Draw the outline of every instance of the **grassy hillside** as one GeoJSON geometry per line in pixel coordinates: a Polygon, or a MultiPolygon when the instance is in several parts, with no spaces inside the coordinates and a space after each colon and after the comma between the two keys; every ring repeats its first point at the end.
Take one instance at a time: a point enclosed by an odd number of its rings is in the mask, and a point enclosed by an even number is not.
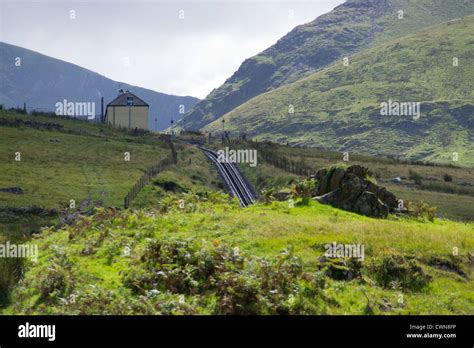
{"type": "MultiPolygon", "coordinates": [[[[89,214],[94,206],[123,208],[125,195],[146,170],[170,154],[170,147],[154,133],[129,131],[110,128],[103,125],[91,124],[76,120],[49,115],[25,115],[0,109],[0,170],[2,174],[0,178],[0,244],[30,242],[31,234],[40,232],[45,226],[57,225],[59,221],[59,213],[64,211],[73,199],[77,207],[67,209],[68,214],[89,214]],[[124,152],[130,153],[130,161],[125,161],[124,152]],[[17,151],[21,156],[21,161],[14,161],[17,151]]],[[[181,192],[196,192],[219,190],[219,178],[200,150],[189,146],[175,145],[178,155],[178,164],[167,168],[155,184],[145,188],[140,197],[133,202],[134,206],[157,206],[156,194],[171,181],[179,180],[181,192]]],[[[22,258],[2,258],[0,260],[0,306],[6,301],[12,285],[17,283],[23,262],[22,258]]]]}
{"type": "Polygon", "coordinates": [[[10,304],[2,312],[17,314],[252,314],[474,314],[474,305],[472,271],[473,225],[450,222],[427,222],[405,219],[378,220],[359,216],[316,203],[290,208],[286,202],[240,209],[236,203],[228,203],[226,197],[213,194],[204,197],[182,194],[169,194],[163,201],[162,208],[131,211],[100,210],[94,217],[84,217],[74,226],[44,231],[32,240],[39,246],[39,261],[26,263],[24,280],[13,292],[10,304]],[[365,245],[365,259],[359,263],[339,264],[322,259],[325,244],[335,242],[365,245]],[[185,201],[184,209],[178,206],[181,199],[185,201]],[[453,255],[453,248],[457,248],[459,254],[453,255]]]}
{"type": "MultiPolygon", "coordinates": [[[[130,209],[118,209],[127,190],[147,166],[168,153],[168,147],[153,134],[144,133],[139,136],[106,127],[55,117],[20,115],[2,111],[0,120],[3,143],[4,175],[1,187],[20,186],[26,193],[12,198],[13,193],[3,192],[2,209],[34,204],[56,208],[68,197],[63,190],[84,198],[90,196],[108,207],[98,207],[92,215],[82,215],[72,224],[38,230],[36,234],[0,233],[0,244],[17,242],[38,246],[38,259],[0,258],[0,313],[5,314],[424,314],[474,314],[474,299],[472,295],[473,224],[440,220],[429,222],[422,219],[390,217],[386,220],[367,218],[316,203],[290,205],[286,202],[257,205],[244,209],[219,191],[222,185],[214,169],[198,149],[181,142],[175,142],[179,163],[162,172],[140,193],[130,209]],[[364,259],[359,262],[348,258],[322,259],[326,243],[364,244],[364,259]],[[130,148],[132,157],[127,168],[114,158],[130,148]],[[14,164],[9,162],[17,147],[22,153],[22,161],[14,164]],[[44,181],[51,195],[47,196],[41,185],[44,181]],[[111,180],[101,173],[114,174],[111,180]]],[[[276,154],[304,159],[317,167],[330,161],[328,152],[322,155],[308,149],[294,149],[275,146],[276,154]]],[[[259,167],[248,178],[286,187],[293,176],[265,165],[263,170],[259,167]]],[[[382,173],[398,170],[390,161],[356,156],[353,160],[371,164],[382,173]]],[[[439,175],[445,168],[456,179],[472,180],[465,168],[432,167],[431,175],[439,175]]],[[[31,231],[31,219],[23,217],[11,223],[31,231]]],[[[49,217],[35,216],[37,226],[51,225],[49,217]]]]}
{"type": "Polygon", "coordinates": [[[65,118],[42,116],[23,115],[2,110],[0,114],[0,151],[1,165],[0,189],[18,188],[22,192],[0,192],[0,220],[1,234],[10,233],[30,233],[57,220],[57,212],[74,200],[77,210],[86,199],[91,203],[96,202],[105,206],[123,207],[123,200],[128,191],[145,170],[158,162],[170,153],[168,145],[151,134],[144,134],[140,136],[106,127],[65,118]],[[130,152],[130,161],[125,161],[125,152],[130,152]],[[18,151],[22,157],[20,161],[14,160],[18,151]],[[32,207],[42,207],[35,211],[32,207]]]}
{"type": "Polygon", "coordinates": [[[396,37],[400,37],[432,25],[474,13],[474,1],[416,0],[349,0],[329,13],[323,15],[311,22],[297,27],[272,46],[261,53],[244,61],[237,71],[221,86],[213,91],[193,108],[179,124],[186,129],[199,129],[252,98],[260,94],[290,83],[341,60],[346,56],[396,37]],[[403,10],[403,19],[398,19],[400,10],[403,10]]]}
{"type": "Polygon", "coordinates": [[[308,77],[254,98],[207,126],[206,131],[218,132],[222,128],[221,119],[225,119],[226,128],[234,133],[244,132],[259,139],[268,139],[278,142],[303,143],[307,145],[335,151],[376,155],[393,155],[413,159],[445,163],[452,163],[453,152],[457,152],[458,160],[456,165],[474,166],[473,128],[474,96],[474,15],[463,19],[437,25],[402,38],[386,42],[381,45],[350,57],[348,67],[340,62],[308,77]],[[390,100],[397,102],[420,102],[420,119],[415,119],[411,116],[381,116],[381,104],[390,100]],[[459,66],[453,67],[453,57],[458,58],[459,66]]]}
{"type": "Polygon", "coordinates": [[[171,193],[192,194],[203,195],[207,192],[224,191],[224,186],[222,180],[216,170],[201,150],[193,146],[181,143],[174,143],[178,154],[178,163],[165,169],[158,177],[153,180],[151,185],[146,186],[133,203],[132,209],[151,207],[157,208],[161,206],[161,200],[171,193]]]}

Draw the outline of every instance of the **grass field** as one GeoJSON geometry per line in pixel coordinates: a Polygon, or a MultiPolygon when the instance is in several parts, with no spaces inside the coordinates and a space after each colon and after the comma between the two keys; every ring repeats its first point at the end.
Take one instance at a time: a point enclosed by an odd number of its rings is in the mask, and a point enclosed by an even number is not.
{"type": "Polygon", "coordinates": [[[151,134],[135,136],[124,131],[115,130],[107,127],[59,117],[23,115],[2,110],[0,114],[0,145],[1,170],[0,189],[20,188],[24,193],[0,192],[0,226],[3,233],[19,231],[29,233],[36,231],[50,220],[54,222],[56,218],[42,218],[32,215],[21,216],[12,212],[9,208],[28,207],[36,206],[49,209],[59,210],[74,200],[77,208],[86,198],[98,202],[105,206],[123,207],[123,200],[128,191],[145,170],[158,162],[170,153],[168,145],[151,134]],[[10,124],[17,120],[34,123],[23,123],[17,127],[10,124]],[[125,153],[130,153],[130,161],[125,161],[125,153]],[[15,160],[19,153],[20,161],[15,160]]]}
{"type": "MultiPolygon", "coordinates": [[[[184,194],[171,194],[166,200],[166,211],[150,209],[123,212],[103,211],[93,217],[85,218],[74,227],[66,227],[58,231],[45,231],[32,241],[39,245],[40,257],[37,264],[29,261],[23,282],[13,293],[11,305],[4,309],[4,313],[51,314],[95,314],[220,313],[216,290],[191,290],[193,277],[198,277],[198,266],[192,266],[194,258],[207,257],[203,250],[228,245],[233,251],[237,246],[243,256],[260,257],[275,260],[283,249],[291,250],[292,257],[301,258],[305,277],[311,278],[319,268],[325,244],[334,242],[365,245],[365,255],[360,276],[352,280],[343,280],[319,274],[318,293],[311,292],[303,280],[294,285],[303,293],[295,293],[296,303],[290,303],[290,312],[311,314],[474,314],[474,305],[472,271],[472,252],[474,248],[474,225],[444,221],[426,222],[404,219],[379,220],[360,216],[315,203],[289,208],[287,203],[260,204],[244,210],[217,196],[204,200],[184,194]],[[147,248],[156,241],[171,240],[178,244],[176,264],[171,264],[162,270],[177,283],[182,275],[187,280],[181,289],[170,285],[167,291],[132,290],[134,284],[145,282],[151,271],[146,264],[147,257],[152,257],[147,248]],[[373,268],[388,255],[401,255],[412,259],[431,280],[421,289],[411,289],[394,283],[393,288],[381,285],[373,268]],[[190,265],[182,269],[178,266],[182,251],[188,255],[190,265]],[[188,250],[186,244],[190,239],[203,244],[196,250],[188,250]],[[180,199],[186,200],[185,208],[178,207],[180,199]],[[56,275],[50,282],[45,274],[56,275]],[[318,306],[305,305],[306,300],[318,306]],[[73,295],[74,302],[67,301],[73,295]],[[454,257],[453,250],[459,251],[454,257]]],[[[241,300],[258,289],[247,283],[254,279],[245,272],[252,272],[253,261],[245,261],[250,269],[229,271],[244,282],[228,286],[235,286],[233,294],[241,300]]],[[[163,278],[155,286],[161,289],[159,284],[168,282],[163,278]]],[[[283,303],[287,303],[288,297],[286,293],[283,303]]]]}

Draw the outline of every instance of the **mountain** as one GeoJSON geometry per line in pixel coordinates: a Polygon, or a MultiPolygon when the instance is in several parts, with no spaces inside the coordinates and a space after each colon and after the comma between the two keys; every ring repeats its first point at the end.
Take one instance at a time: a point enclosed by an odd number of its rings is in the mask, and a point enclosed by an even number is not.
{"type": "Polygon", "coordinates": [[[382,42],[388,39],[407,35],[425,27],[474,13],[474,0],[457,1],[435,0],[349,0],[329,13],[321,16],[309,23],[296,27],[274,45],[257,55],[244,61],[237,71],[221,86],[214,90],[185,116],[179,125],[187,129],[199,129],[255,96],[299,79],[335,62],[345,56],[382,42]],[[398,19],[400,10],[403,11],[403,19],[398,19]]]}
{"type": "Polygon", "coordinates": [[[187,96],[178,96],[170,95],[112,80],[87,69],[20,47],[0,42],[0,103],[7,107],[23,107],[24,101],[28,109],[35,108],[41,111],[55,111],[55,104],[66,99],[73,102],[96,102],[96,114],[100,116],[100,98],[104,97],[104,107],[117,96],[119,84],[122,89],[128,89],[145,101],[150,105],[150,113],[149,128],[155,129],[154,118],[157,117],[158,131],[169,127],[171,119],[176,121],[184,115],[179,113],[180,105],[184,105],[186,111],[197,103],[199,99],[187,96]],[[21,57],[21,66],[15,66],[15,57],[21,57]]]}
{"type": "MultiPolygon", "coordinates": [[[[244,132],[248,135],[286,143],[301,144],[333,150],[376,155],[395,155],[413,159],[452,163],[453,155],[457,152],[458,164],[474,165],[474,14],[467,17],[427,28],[408,36],[392,40],[349,57],[349,66],[339,63],[295,82],[255,97],[224,116],[226,129],[232,132],[244,132]],[[415,103],[411,113],[396,111],[396,103],[413,103],[419,102],[420,112],[418,117],[415,103]],[[391,104],[391,112],[385,113],[386,103],[391,104]],[[295,113],[289,113],[292,107],[295,113]]],[[[220,118],[206,127],[206,131],[219,132],[222,126],[220,118]]]]}

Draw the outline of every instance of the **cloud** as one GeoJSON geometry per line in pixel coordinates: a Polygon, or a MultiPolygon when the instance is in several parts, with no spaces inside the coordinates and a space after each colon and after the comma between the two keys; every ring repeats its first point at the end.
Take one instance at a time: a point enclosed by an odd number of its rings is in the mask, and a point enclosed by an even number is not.
{"type": "Polygon", "coordinates": [[[221,84],[236,71],[243,60],[264,50],[296,26],[310,21],[340,4],[344,0],[316,0],[312,1],[41,1],[2,1],[1,6],[1,40],[85,67],[113,79],[170,94],[196,96],[202,98],[221,84]],[[75,18],[71,18],[73,10],[75,18]]]}

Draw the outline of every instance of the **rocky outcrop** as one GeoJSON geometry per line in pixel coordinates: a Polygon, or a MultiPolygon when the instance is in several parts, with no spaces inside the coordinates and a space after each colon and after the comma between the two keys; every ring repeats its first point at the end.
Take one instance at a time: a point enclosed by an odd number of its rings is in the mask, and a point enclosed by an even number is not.
{"type": "Polygon", "coordinates": [[[314,200],[345,210],[372,217],[386,217],[388,214],[396,211],[398,207],[398,202],[396,196],[384,188],[379,186],[373,182],[372,175],[367,168],[358,165],[354,165],[346,169],[335,167],[319,170],[314,177],[317,181],[314,200]]]}

